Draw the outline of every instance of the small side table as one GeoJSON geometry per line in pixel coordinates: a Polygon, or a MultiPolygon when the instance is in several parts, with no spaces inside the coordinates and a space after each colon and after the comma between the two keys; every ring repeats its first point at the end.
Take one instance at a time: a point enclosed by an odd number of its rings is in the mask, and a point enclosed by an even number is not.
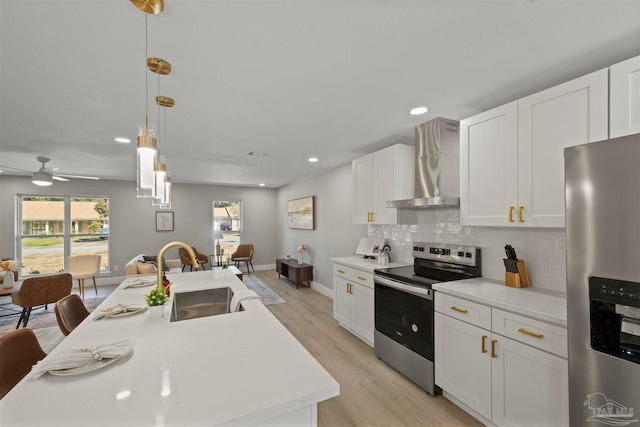
{"type": "Polygon", "coordinates": [[[308,286],[311,287],[311,282],[313,279],[313,266],[309,264],[299,264],[296,260],[276,259],[276,270],[279,275],[283,275],[296,284],[296,288],[297,290],[302,282],[307,282],[308,286]]]}

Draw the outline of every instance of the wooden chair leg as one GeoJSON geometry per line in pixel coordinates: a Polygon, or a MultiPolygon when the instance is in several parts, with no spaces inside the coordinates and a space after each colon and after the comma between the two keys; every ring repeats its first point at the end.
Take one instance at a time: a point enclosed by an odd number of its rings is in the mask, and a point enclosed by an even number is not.
{"type": "Polygon", "coordinates": [[[83,301],[85,297],[85,283],[84,279],[81,279],[81,294],[83,301]]]}
{"type": "Polygon", "coordinates": [[[94,287],[96,295],[98,295],[97,286],[95,276],[93,276],[92,279],[93,279],[94,287]]]}

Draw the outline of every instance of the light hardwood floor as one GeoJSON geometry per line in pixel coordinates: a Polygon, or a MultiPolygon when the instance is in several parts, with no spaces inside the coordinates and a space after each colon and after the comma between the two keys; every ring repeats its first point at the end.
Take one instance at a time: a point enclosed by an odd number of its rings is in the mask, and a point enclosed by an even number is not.
{"type": "Polygon", "coordinates": [[[267,307],[280,321],[335,379],[340,385],[340,395],[319,404],[318,415],[318,426],[481,426],[483,425],[442,396],[431,396],[375,356],[373,349],[338,325],[333,316],[332,300],[316,291],[302,285],[297,290],[294,284],[284,277],[279,278],[275,270],[257,271],[255,275],[282,297],[287,303],[271,305],[267,307]]]}

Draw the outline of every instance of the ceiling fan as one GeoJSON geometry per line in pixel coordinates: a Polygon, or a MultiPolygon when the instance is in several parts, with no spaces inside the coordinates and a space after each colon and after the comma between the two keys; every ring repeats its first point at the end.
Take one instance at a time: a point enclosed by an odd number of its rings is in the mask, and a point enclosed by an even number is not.
{"type": "Polygon", "coordinates": [[[33,172],[26,170],[5,166],[0,166],[0,167],[29,173],[32,173],[32,182],[37,185],[44,186],[52,185],[52,180],[63,181],[68,181],[70,180],[67,178],[98,180],[100,179],[98,177],[82,176],[75,175],[57,174],[53,173],[58,169],[50,169],[45,165],[52,159],[42,156],[37,157],[37,159],[42,165],[37,172],[33,172]]]}

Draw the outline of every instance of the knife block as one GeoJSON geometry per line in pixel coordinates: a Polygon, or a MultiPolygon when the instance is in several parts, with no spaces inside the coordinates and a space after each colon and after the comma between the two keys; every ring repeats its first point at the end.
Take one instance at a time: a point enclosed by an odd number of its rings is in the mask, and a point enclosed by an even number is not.
{"type": "Polygon", "coordinates": [[[530,287],[530,284],[524,261],[519,259],[516,264],[518,269],[518,273],[505,272],[505,282],[506,286],[517,288],[525,288],[530,287]]]}

